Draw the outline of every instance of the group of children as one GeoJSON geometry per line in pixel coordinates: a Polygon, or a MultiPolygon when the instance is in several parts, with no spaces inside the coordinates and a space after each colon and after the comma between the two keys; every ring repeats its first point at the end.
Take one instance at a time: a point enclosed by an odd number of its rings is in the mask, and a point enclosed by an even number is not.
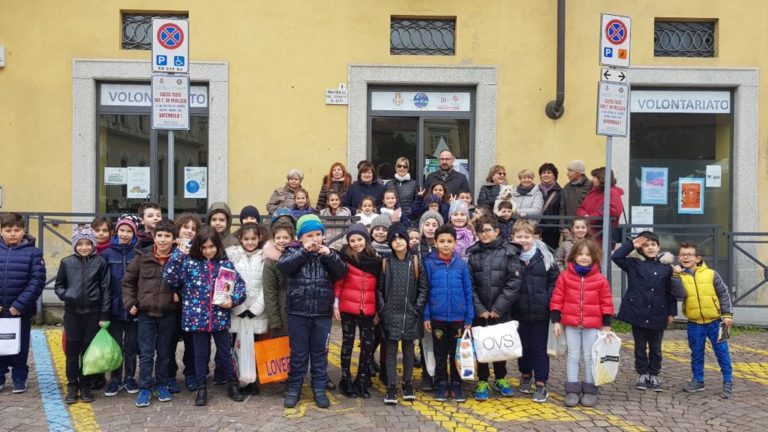
{"type": "MultiPolygon", "coordinates": [[[[237,402],[259,389],[254,382],[241,389],[230,357],[233,327],[259,338],[288,334],[290,342],[290,372],[283,406],[296,407],[308,366],[316,406],[329,407],[327,354],[332,318],[341,321],[342,333],[340,390],[345,396],[366,398],[376,364],[371,360],[377,347],[382,352],[380,377],[387,386],[385,404],[415,399],[413,369],[418,360],[422,365],[422,390],[435,389],[435,400],[464,401],[463,383],[453,359],[457,343],[464,329],[516,320],[524,354],[518,361],[520,393],[531,394],[534,402],[546,402],[550,363],[546,350],[552,322],[554,336],[565,335],[568,350],[565,406],[596,406],[598,390],[591,374],[591,347],[599,331],[609,331],[614,310],[610,287],[601,272],[600,252],[583,219],[573,220],[571,236],[554,254],[536,236],[536,223],[525,219],[517,220],[504,235],[505,218],[479,212],[475,216],[463,198],[445,202],[414,203],[419,229],[406,224],[385,194],[386,212],[348,228],[337,250],[323,243],[330,233],[317,215],[277,211],[267,231],[256,208],[247,205],[240,214],[241,227],[231,235],[232,214],[227,204],[213,203],[204,226],[193,214],[180,215],[174,223],[163,218],[158,204],[143,204],[137,216],[123,215],[112,228],[108,218],[96,218],[91,226],[76,226],[71,237],[74,253],[61,261],[54,288],[65,307],[67,403],[92,401],[93,376],[82,376],[81,357],[99,328],[106,326],[124,352],[122,368],[111,372],[105,396],[114,396],[122,390],[137,394],[136,406],[148,406],[153,398],[169,402],[178,391],[176,345],[181,338],[184,343],[184,373],[187,390],[196,391],[195,405],[206,405],[211,338],[217,347],[213,383],[228,383],[228,396],[237,402]],[[433,378],[416,356],[414,345],[426,334],[431,334],[436,365],[433,378]],[[356,378],[351,375],[351,354],[359,328],[360,354],[356,378]],[[230,288],[221,300],[213,294],[223,279],[230,288]],[[402,353],[403,374],[398,392],[397,362],[398,348],[402,353]],[[585,363],[583,383],[578,377],[581,356],[585,363]],[[139,381],[134,380],[138,355],[139,381]]],[[[684,298],[694,378],[684,390],[703,391],[703,353],[706,338],[711,340],[723,373],[723,398],[732,396],[731,368],[727,342],[716,342],[719,325],[732,326],[730,299],[720,276],[704,265],[694,244],[681,244],[678,267],[660,257],[658,236],[645,231],[613,253],[613,261],[627,272],[629,284],[617,318],[632,324],[638,389],[661,390],[660,374],[662,333],[676,314],[676,298],[684,298]]],[[[22,353],[0,358],[3,376],[11,366],[14,392],[25,391],[29,327],[45,278],[44,264],[32,238],[25,234],[22,216],[6,212],[0,219],[2,238],[0,249],[7,262],[28,266],[23,278],[4,280],[2,315],[22,317],[22,353]]],[[[475,399],[487,400],[492,389],[507,397],[516,393],[507,377],[506,361],[478,365],[475,399]],[[493,366],[493,385],[488,381],[493,366]]],[[[338,216],[338,195],[329,192],[328,213],[338,216]]]]}

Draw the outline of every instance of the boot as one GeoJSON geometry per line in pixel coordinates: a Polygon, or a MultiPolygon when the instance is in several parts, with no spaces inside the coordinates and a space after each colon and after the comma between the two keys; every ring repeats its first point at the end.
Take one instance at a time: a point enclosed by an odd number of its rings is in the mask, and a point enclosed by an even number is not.
{"type": "Polygon", "coordinates": [[[81,386],[80,393],[80,401],[83,402],[88,403],[93,402],[94,398],[91,392],[90,385],[86,384],[86,385],[81,386]]]}
{"type": "Polygon", "coordinates": [[[78,398],[78,388],[76,384],[68,384],[67,387],[67,393],[64,401],[68,404],[73,404],[77,402],[78,398]]]}
{"type": "Polygon", "coordinates": [[[288,390],[284,399],[284,408],[294,408],[297,404],[300,398],[300,389],[298,390],[288,389],[288,390]]]}
{"type": "Polygon", "coordinates": [[[349,371],[343,371],[341,380],[339,384],[339,389],[343,395],[349,398],[354,398],[358,396],[353,385],[350,375],[349,371]]]}
{"type": "Polygon", "coordinates": [[[195,404],[197,406],[205,406],[207,403],[207,386],[205,385],[201,385],[203,386],[198,386],[196,391],[195,404]]]}
{"type": "Polygon", "coordinates": [[[564,403],[566,407],[574,407],[578,405],[581,396],[582,388],[582,382],[565,382],[565,392],[566,394],[564,403]]]}
{"type": "Polygon", "coordinates": [[[241,402],[245,400],[245,396],[240,391],[239,386],[237,382],[230,382],[228,385],[228,397],[234,401],[241,402]]]}
{"type": "Polygon", "coordinates": [[[429,375],[425,368],[422,371],[422,380],[420,388],[421,390],[426,392],[430,392],[434,390],[433,381],[432,377],[429,375]]]}
{"type": "Polygon", "coordinates": [[[581,405],[587,407],[593,407],[597,405],[597,401],[598,387],[591,383],[583,383],[582,390],[583,388],[583,394],[580,401],[581,405]]]}
{"type": "Polygon", "coordinates": [[[314,390],[314,399],[315,403],[318,408],[322,408],[324,409],[330,407],[330,401],[328,397],[325,389],[320,390],[314,390]]]}
{"type": "Polygon", "coordinates": [[[354,381],[354,385],[357,395],[361,398],[370,400],[371,396],[368,390],[368,386],[367,381],[364,377],[359,377],[354,381]]]}

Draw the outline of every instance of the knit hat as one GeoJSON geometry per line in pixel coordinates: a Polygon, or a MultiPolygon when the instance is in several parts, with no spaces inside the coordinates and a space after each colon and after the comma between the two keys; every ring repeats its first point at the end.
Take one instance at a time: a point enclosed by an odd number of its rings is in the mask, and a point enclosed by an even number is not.
{"type": "Polygon", "coordinates": [[[360,223],[355,223],[349,227],[346,233],[346,239],[348,243],[350,238],[350,237],[355,234],[363,237],[366,241],[366,243],[371,243],[370,236],[368,230],[364,224],[360,223]]]}
{"type": "Polygon", "coordinates": [[[318,216],[313,214],[309,214],[302,216],[298,219],[296,227],[296,234],[297,238],[301,238],[303,235],[313,231],[320,231],[325,235],[325,228],[322,222],[318,216]]]}
{"type": "Polygon", "coordinates": [[[281,220],[286,221],[290,221],[294,228],[296,227],[296,219],[294,218],[290,209],[283,207],[278,209],[273,213],[272,220],[270,226],[273,226],[277,222],[281,220]]]}
{"type": "Polygon", "coordinates": [[[138,232],[138,228],[136,224],[132,219],[133,218],[129,218],[125,217],[127,218],[119,218],[115,226],[115,232],[117,232],[120,226],[126,225],[133,230],[134,235],[138,232]]]}
{"type": "Polygon", "coordinates": [[[460,211],[465,213],[468,217],[468,207],[467,203],[463,200],[459,199],[456,199],[451,203],[449,211],[449,217],[455,213],[460,211]]]}
{"type": "Polygon", "coordinates": [[[388,229],[392,226],[390,214],[382,214],[375,217],[371,222],[369,226],[370,232],[372,232],[374,228],[380,226],[384,227],[388,229]]]}
{"type": "Polygon", "coordinates": [[[585,163],[581,160],[573,160],[567,165],[567,169],[570,170],[584,174],[586,170],[585,165],[585,163]]]}
{"type": "Polygon", "coordinates": [[[141,219],[138,215],[129,213],[126,213],[121,215],[118,219],[118,221],[123,219],[127,219],[133,222],[136,228],[135,232],[142,231],[144,231],[144,227],[142,223],[141,224],[141,219]]]}
{"type": "Polygon", "coordinates": [[[659,237],[655,232],[649,231],[646,230],[637,234],[637,237],[644,237],[650,241],[653,241],[660,245],[659,237]]]}
{"type": "Polygon", "coordinates": [[[241,210],[240,215],[240,222],[242,223],[243,219],[250,217],[254,217],[257,219],[257,223],[261,224],[262,220],[259,212],[257,208],[251,205],[247,205],[241,210]]]}
{"type": "Polygon", "coordinates": [[[409,239],[408,233],[405,227],[401,224],[394,224],[390,229],[387,234],[387,244],[392,248],[392,243],[397,237],[404,239],[408,243],[409,239]]]}
{"type": "Polygon", "coordinates": [[[444,219],[440,213],[433,211],[426,211],[421,217],[419,221],[419,231],[422,232],[423,224],[429,219],[435,219],[438,223],[438,225],[444,225],[444,219]]]}
{"type": "Polygon", "coordinates": [[[434,194],[425,198],[423,205],[424,205],[424,208],[428,208],[431,203],[435,203],[442,204],[443,200],[439,195],[434,194]]]}
{"type": "Polygon", "coordinates": [[[90,226],[86,225],[79,225],[74,228],[72,235],[72,245],[74,250],[79,241],[83,239],[89,240],[93,246],[96,246],[97,242],[94,231],[90,226]]]}

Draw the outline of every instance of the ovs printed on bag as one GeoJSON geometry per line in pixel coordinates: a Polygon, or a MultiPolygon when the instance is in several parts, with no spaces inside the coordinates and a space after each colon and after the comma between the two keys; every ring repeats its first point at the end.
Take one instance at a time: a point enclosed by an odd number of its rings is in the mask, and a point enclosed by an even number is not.
{"type": "Polygon", "coordinates": [[[513,335],[509,334],[505,334],[498,337],[488,337],[484,338],[481,342],[482,346],[487,350],[490,350],[500,348],[512,348],[514,345],[514,339],[513,335]]]}

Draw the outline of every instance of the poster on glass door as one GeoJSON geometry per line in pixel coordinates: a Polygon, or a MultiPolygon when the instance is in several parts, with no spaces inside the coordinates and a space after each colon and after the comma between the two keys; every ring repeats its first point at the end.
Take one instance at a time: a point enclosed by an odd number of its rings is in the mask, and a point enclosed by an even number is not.
{"type": "Polygon", "coordinates": [[[207,167],[188,167],[190,166],[184,168],[184,198],[207,198],[207,167]]]}

